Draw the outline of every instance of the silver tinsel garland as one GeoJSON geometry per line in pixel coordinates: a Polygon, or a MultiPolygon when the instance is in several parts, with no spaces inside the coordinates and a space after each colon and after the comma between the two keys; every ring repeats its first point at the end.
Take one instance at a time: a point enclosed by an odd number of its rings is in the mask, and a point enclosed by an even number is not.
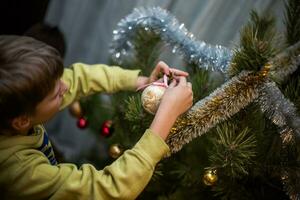
{"type": "Polygon", "coordinates": [[[284,95],[277,86],[273,80],[280,82],[284,81],[294,72],[295,72],[300,64],[300,41],[294,45],[289,47],[282,52],[275,56],[269,63],[269,71],[267,76],[271,78],[271,79],[263,84],[261,88],[259,97],[256,101],[260,106],[261,110],[265,113],[270,120],[281,129],[291,128],[296,138],[300,139],[300,118],[297,114],[297,111],[293,103],[284,97],[284,95]]]}
{"type": "Polygon", "coordinates": [[[271,67],[268,76],[273,80],[277,82],[281,82],[286,80],[293,72],[295,72],[300,64],[300,42],[297,42],[297,43],[289,47],[282,52],[275,56],[270,62],[271,67]]]}
{"type": "Polygon", "coordinates": [[[172,52],[174,53],[178,51],[188,63],[193,63],[199,66],[207,69],[218,70],[225,73],[232,57],[232,51],[219,45],[211,45],[207,44],[203,41],[196,41],[191,33],[188,32],[184,25],[179,23],[176,18],[167,11],[155,6],[154,8],[144,8],[134,9],[134,11],[119,22],[116,30],[113,31],[113,40],[111,46],[111,52],[113,60],[121,65],[125,59],[135,58],[135,51],[133,42],[139,32],[140,29],[144,29],[145,31],[153,33],[161,38],[162,41],[173,49],[172,52]]]}
{"type": "Polygon", "coordinates": [[[260,107],[262,110],[273,123],[282,129],[283,129],[287,127],[293,128],[292,129],[295,135],[299,140],[300,138],[300,118],[297,114],[297,110],[293,104],[293,103],[286,99],[280,90],[276,85],[274,82],[269,81],[269,82],[264,83],[262,87],[261,86],[260,94],[256,101],[259,103],[260,107]]]}

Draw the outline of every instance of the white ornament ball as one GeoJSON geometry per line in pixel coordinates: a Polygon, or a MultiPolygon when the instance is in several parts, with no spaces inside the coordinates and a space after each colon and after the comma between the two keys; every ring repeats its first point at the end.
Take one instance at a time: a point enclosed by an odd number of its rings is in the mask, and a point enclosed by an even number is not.
{"type": "Polygon", "coordinates": [[[156,112],[158,108],[163,95],[167,87],[155,85],[151,85],[147,87],[146,87],[142,93],[141,99],[142,103],[142,105],[147,112],[154,115],[156,112]]]}

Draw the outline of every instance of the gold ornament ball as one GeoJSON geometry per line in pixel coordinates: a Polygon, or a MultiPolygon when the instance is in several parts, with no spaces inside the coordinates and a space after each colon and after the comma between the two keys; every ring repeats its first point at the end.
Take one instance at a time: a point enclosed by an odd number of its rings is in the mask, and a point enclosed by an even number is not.
{"type": "Polygon", "coordinates": [[[123,152],[123,151],[119,144],[114,144],[110,146],[109,151],[109,155],[113,158],[115,159],[119,157],[123,152]]]}
{"type": "Polygon", "coordinates": [[[79,101],[76,101],[74,102],[70,105],[69,110],[71,115],[77,118],[81,118],[83,116],[83,112],[79,101]]]}
{"type": "Polygon", "coordinates": [[[218,180],[217,171],[215,170],[209,170],[205,171],[205,173],[203,177],[203,181],[205,185],[210,186],[214,185],[217,181],[218,180]]]}
{"type": "Polygon", "coordinates": [[[146,87],[142,93],[141,98],[143,108],[149,113],[154,115],[156,112],[158,108],[163,95],[166,89],[166,87],[154,85],[149,85],[151,86],[146,87]]]}

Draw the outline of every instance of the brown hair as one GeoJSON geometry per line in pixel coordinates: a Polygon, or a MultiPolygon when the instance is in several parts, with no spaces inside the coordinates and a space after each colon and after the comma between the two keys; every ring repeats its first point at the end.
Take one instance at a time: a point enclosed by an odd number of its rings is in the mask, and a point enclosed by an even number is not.
{"type": "Polygon", "coordinates": [[[60,78],[63,72],[63,65],[62,60],[57,50],[50,46],[42,42],[29,37],[19,36],[6,36],[2,35],[0,38],[0,129],[11,129],[10,123],[12,119],[23,114],[27,114],[29,115],[34,114],[36,106],[40,102],[54,89],[56,81],[60,78]]]}

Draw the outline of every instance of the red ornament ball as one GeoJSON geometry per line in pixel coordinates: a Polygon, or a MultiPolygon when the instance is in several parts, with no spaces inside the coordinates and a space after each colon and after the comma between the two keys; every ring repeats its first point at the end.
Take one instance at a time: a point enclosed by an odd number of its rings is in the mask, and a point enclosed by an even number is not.
{"type": "Polygon", "coordinates": [[[81,129],[83,129],[87,127],[88,123],[87,119],[86,119],[83,117],[82,117],[78,119],[77,123],[77,127],[81,129]]]}
{"type": "Polygon", "coordinates": [[[110,137],[114,131],[114,129],[112,120],[107,120],[103,122],[101,129],[101,135],[105,137],[110,137]]]}

